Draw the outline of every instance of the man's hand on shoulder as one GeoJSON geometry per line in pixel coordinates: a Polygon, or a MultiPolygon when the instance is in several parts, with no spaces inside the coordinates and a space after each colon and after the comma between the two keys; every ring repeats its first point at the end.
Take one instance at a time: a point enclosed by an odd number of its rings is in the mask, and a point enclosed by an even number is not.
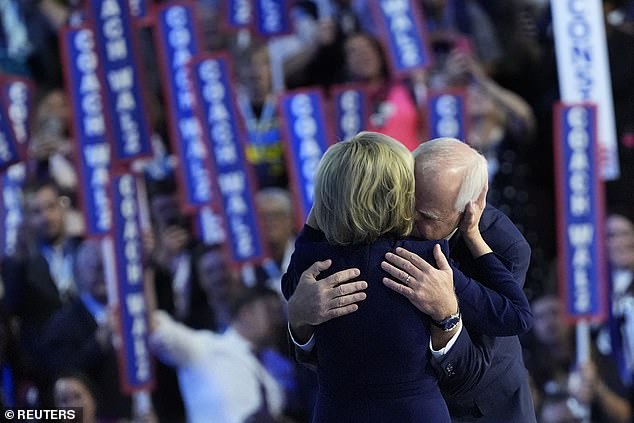
{"type": "Polygon", "coordinates": [[[288,317],[291,330],[296,341],[301,342],[306,342],[312,334],[314,326],[335,318],[352,313],[358,309],[357,303],[365,299],[367,295],[363,292],[367,287],[367,282],[363,281],[349,282],[359,276],[360,272],[358,269],[348,269],[338,272],[318,281],[316,276],[331,267],[332,261],[327,260],[320,262],[316,262],[302,273],[295,291],[288,301],[288,317]]]}

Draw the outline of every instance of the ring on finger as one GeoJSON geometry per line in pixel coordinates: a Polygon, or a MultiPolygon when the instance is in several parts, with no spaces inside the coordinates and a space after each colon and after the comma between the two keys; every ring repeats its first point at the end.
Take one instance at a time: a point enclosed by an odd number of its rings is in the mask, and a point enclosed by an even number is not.
{"type": "Polygon", "coordinates": [[[408,283],[411,277],[412,276],[408,274],[407,277],[404,282],[406,284],[408,283]]]}

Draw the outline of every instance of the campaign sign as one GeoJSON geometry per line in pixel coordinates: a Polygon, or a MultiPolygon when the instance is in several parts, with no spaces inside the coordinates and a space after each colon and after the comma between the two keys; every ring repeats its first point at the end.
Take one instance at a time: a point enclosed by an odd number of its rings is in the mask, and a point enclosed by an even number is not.
{"type": "Polygon", "coordinates": [[[112,222],[110,193],[109,189],[110,149],[106,111],[104,105],[104,92],[102,82],[99,77],[98,55],[93,31],[85,26],[64,29],[61,34],[61,45],[67,91],[73,112],[71,126],[75,142],[75,155],[80,185],[80,197],[86,225],[86,231],[89,236],[102,236],[109,232],[112,222]]]}
{"type": "Polygon", "coordinates": [[[255,16],[256,30],[261,36],[268,37],[276,36],[290,33],[292,31],[291,27],[288,0],[255,0],[255,16]]]}
{"type": "Polygon", "coordinates": [[[5,103],[0,105],[0,171],[21,160],[20,153],[21,149],[14,132],[12,123],[9,115],[9,111],[5,103]]]}
{"type": "Polygon", "coordinates": [[[245,137],[238,118],[236,101],[233,94],[235,90],[231,86],[231,72],[228,58],[223,55],[204,56],[192,63],[192,70],[204,131],[211,148],[215,171],[223,207],[226,231],[231,251],[230,256],[234,262],[243,263],[260,261],[266,254],[254,199],[255,187],[251,173],[252,169],[245,156],[243,141],[245,137]]]}
{"type": "Polygon", "coordinates": [[[112,127],[113,163],[130,161],[137,158],[152,156],[151,135],[142,94],[143,90],[134,42],[136,36],[128,7],[128,0],[94,0],[88,2],[89,18],[97,40],[97,49],[105,78],[105,104],[109,106],[112,127]]]}
{"type": "Polygon", "coordinates": [[[556,175],[558,244],[560,293],[564,304],[564,311],[569,320],[574,321],[585,319],[601,321],[606,317],[607,305],[607,292],[606,263],[604,257],[604,196],[598,161],[599,155],[597,140],[597,121],[596,106],[588,104],[575,104],[569,105],[560,103],[555,106],[554,120],[555,166],[556,175]]]}
{"type": "Polygon", "coordinates": [[[205,245],[218,245],[223,243],[226,241],[226,237],[223,218],[220,214],[215,212],[211,206],[206,206],[201,208],[197,214],[197,220],[195,221],[196,231],[205,245]]]}
{"type": "Polygon", "coordinates": [[[155,25],[155,41],[158,46],[158,60],[162,72],[162,83],[167,106],[168,120],[173,148],[179,160],[177,173],[181,187],[181,202],[184,209],[195,210],[210,203],[213,195],[211,181],[209,149],[205,141],[200,121],[195,111],[196,98],[190,76],[188,64],[191,58],[199,53],[200,49],[196,36],[193,9],[191,5],[183,3],[174,3],[158,8],[155,25]]]}
{"type": "Polygon", "coordinates": [[[466,126],[466,96],[464,91],[460,90],[447,91],[430,93],[428,97],[428,111],[430,132],[429,137],[431,139],[444,137],[455,138],[460,140],[466,142],[467,133],[466,126]]]}
{"type": "Polygon", "coordinates": [[[130,15],[134,18],[147,18],[149,14],[150,8],[152,1],[150,0],[128,0],[128,4],[130,12],[130,15]]]}
{"type": "Polygon", "coordinates": [[[314,90],[298,91],[285,95],[280,100],[282,121],[286,135],[283,140],[285,145],[287,166],[292,179],[297,207],[296,217],[298,222],[304,223],[313,204],[314,192],[314,178],[316,169],[322,156],[330,144],[330,138],[327,132],[327,123],[324,112],[323,104],[323,97],[320,91],[314,90]]]}
{"type": "Polygon", "coordinates": [[[591,102],[596,103],[599,116],[598,132],[604,158],[602,170],[602,177],[607,180],[617,179],[619,175],[618,145],[615,126],[612,91],[606,39],[603,8],[601,0],[567,0],[567,1],[550,1],[552,12],[560,95],[561,101],[568,103],[591,102]]]}
{"type": "Polygon", "coordinates": [[[242,28],[250,26],[252,22],[253,9],[251,0],[228,0],[226,7],[227,9],[227,15],[229,26],[235,28],[242,28]]]}
{"type": "Polygon", "coordinates": [[[427,45],[425,32],[421,17],[422,14],[418,2],[411,0],[378,0],[373,6],[375,20],[378,24],[379,30],[386,40],[386,45],[390,66],[397,75],[405,74],[414,69],[427,67],[431,61],[431,56],[427,45]]]}
{"type": "Polygon", "coordinates": [[[370,111],[369,107],[368,94],[362,85],[344,84],[332,88],[332,97],[334,112],[336,139],[338,141],[346,140],[351,138],[361,131],[366,129],[367,124],[370,111]]]}
{"type": "Polygon", "coordinates": [[[8,75],[4,75],[0,78],[2,86],[2,104],[7,110],[7,115],[11,123],[14,135],[19,149],[18,153],[22,159],[26,159],[26,151],[28,142],[30,138],[30,116],[33,105],[35,88],[30,80],[20,77],[8,75]]]}
{"type": "Polygon", "coordinates": [[[18,163],[9,167],[6,172],[0,176],[1,179],[2,193],[0,197],[0,222],[2,222],[0,241],[0,256],[7,256],[15,254],[17,250],[19,228],[24,216],[22,208],[22,189],[25,178],[25,163],[18,163]]]}
{"type": "Polygon", "coordinates": [[[143,249],[140,221],[140,210],[138,201],[135,177],[131,173],[112,176],[113,208],[113,220],[112,241],[114,248],[115,276],[117,281],[118,307],[122,345],[120,351],[120,366],[122,389],[128,393],[149,388],[153,382],[152,356],[148,347],[148,310],[145,298],[144,287],[143,249]]]}

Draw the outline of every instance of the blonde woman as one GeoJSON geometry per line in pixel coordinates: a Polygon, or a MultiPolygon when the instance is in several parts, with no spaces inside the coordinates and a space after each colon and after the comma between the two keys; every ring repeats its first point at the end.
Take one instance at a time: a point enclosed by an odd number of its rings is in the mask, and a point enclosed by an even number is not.
{"type": "MultiPolygon", "coordinates": [[[[429,318],[413,306],[407,299],[384,286],[381,281],[387,274],[381,270],[380,264],[385,254],[400,246],[414,252],[429,261],[434,263],[433,248],[437,242],[408,239],[414,223],[414,164],[410,152],[398,141],[379,133],[362,132],[350,140],[333,145],[324,155],[316,172],[314,205],[307,223],[298,239],[287,277],[297,280],[292,274],[297,269],[306,269],[315,261],[333,258],[333,264],[325,276],[342,269],[357,268],[361,278],[368,282],[367,297],[356,312],[315,327],[315,335],[318,360],[319,393],[314,416],[315,422],[363,422],[384,421],[404,423],[426,421],[437,423],[450,422],[449,413],[437,385],[437,380],[430,364],[429,344],[430,340],[429,318]]],[[[444,240],[441,245],[447,255],[447,244],[444,240]]]]}

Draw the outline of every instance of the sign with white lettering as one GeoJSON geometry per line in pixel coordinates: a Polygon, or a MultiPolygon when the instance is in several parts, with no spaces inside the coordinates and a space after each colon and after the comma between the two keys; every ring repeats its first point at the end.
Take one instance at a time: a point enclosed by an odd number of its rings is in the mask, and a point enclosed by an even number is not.
{"type": "Polygon", "coordinates": [[[596,106],[588,104],[560,104],[555,105],[554,122],[555,167],[558,211],[557,215],[560,294],[563,301],[565,314],[572,321],[588,319],[600,322],[606,317],[607,307],[607,274],[604,245],[604,194],[598,166],[597,119],[596,106]]]}
{"type": "Polygon", "coordinates": [[[374,15],[383,39],[385,39],[390,66],[395,74],[400,75],[405,74],[412,70],[429,66],[431,61],[431,57],[427,43],[426,33],[423,25],[422,12],[420,8],[420,2],[409,0],[378,0],[376,3],[372,1],[374,15]]]}
{"type": "Polygon", "coordinates": [[[190,59],[201,51],[196,35],[193,9],[191,5],[184,3],[171,3],[157,9],[155,28],[156,43],[158,47],[158,59],[162,76],[164,96],[166,100],[171,143],[180,163],[176,170],[181,189],[181,202],[184,209],[192,211],[209,204],[214,198],[211,177],[209,148],[205,141],[200,120],[195,111],[196,97],[194,92],[188,65],[190,59]]]}
{"type": "Polygon", "coordinates": [[[130,161],[137,158],[151,156],[152,152],[151,135],[143,97],[143,88],[135,45],[136,36],[128,7],[128,0],[95,0],[87,2],[90,25],[95,34],[97,49],[105,78],[105,101],[110,113],[112,128],[112,136],[113,164],[130,161]]]}
{"type": "Polygon", "coordinates": [[[246,138],[237,113],[237,106],[231,82],[231,72],[228,58],[224,55],[202,56],[193,62],[192,69],[204,132],[211,148],[215,171],[224,212],[224,219],[231,252],[230,256],[233,261],[239,263],[260,262],[266,255],[266,248],[263,239],[254,198],[255,187],[250,164],[246,160],[243,142],[246,138]]]}
{"type": "Polygon", "coordinates": [[[370,113],[370,109],[367,90],[365,86],[353,84],[341,84],[332,88],[331,93],[334,111],[334,115],[336,138],[337,141],[343,141],[351,138],[361,131],[366,129],[370,113]]]}
{"type": "Polygon", "coordinates": [[[122,386],[124,392],[130,393],[145,389],[150,389],[153,383],[153,370],[151,353],[148,347],[148,310],[144,290],[143,247],[140,225],[140,210],[138,201],[135,177],[131,173],[112,176],[113,208],[113,218],[112,242],[114,250],[115,276],[117,283],[119,321],[122,344],[119,355],[122,386]]]}
{"type": "Polygon", "coordinates": [[[205,206],[200,209],[197,215],[197,219],[195,221],[195,229],[197,234],[200,234],[200,238],[205,245],[218,245],[224,243],[226,240],[226,236],[224,226],[225,226],[223,218],[220,214],[216,213],[213,208],[209,206],[205,206]]]}
{"type": "Polygon", "coordinates": [[[235,28],[240,28],[249,27],[252,23],[253,8],[251,0],[228,0],[226,8],[229,26],[235,28]]]}
{"type": "Polygon", "coordinates": [[[149,12],[152,5],[152,0],[128,0],[129,7],[130,13],[133,18],[146,18],[149,16],[149,12]]]}
{"type": "Polygon", "coordinates": [[[6,172],[0,176],[1,180],[2,192],[0,196],[0,222],[2,222],[0,237],[0,256],[8,256],[17,253],[19,228],[24,216],[22,205],[23,188],[25,177],[25,163],[18,163],[9,167],[6,172]]]}
{"type": "Polygon", "coordinates": [[[264,37],[269,37],[292,33],[290,18],[288,0],[255,0],[255,13],[256,29],[259,34],[264,37]]]}
{"type": "Polygon", "coordinates": [[[74,27],[63,30],[61,34],[61,43],[63,66],[70,103],[73,111],[71,125],[73,136],[76,142],[75,151],[76,164],[80,183],[80,198],[88,236],[102,236],[108,234],[112,225],[110,190],[109,191],[110,147],[106,111],[104,105],[104,92],[102,83],[99,77],[99,60],[96,50],[95,35],[89,27],[74,27]]]}
{"type": "Polygon", "coordinates": [[[280,99],[280,104],[283,128],[286,135],[283,139],[286,152],[285,156],[289,174],[293,181],[292,186],[296,201],[296,216],[298,225],[303,225],[313,204],[314,192],[314,178],[317,167],[321,158],[331,143],[331,138],[328,132],[328,123],[324,112],[322,91],[311,89],[287,94],[280,99]]]}
{"type": "Polygon", "coordinates": [[[428,111],[430,131],[429,138],[432,139],[444,137],[455,138],[467,143],[466,136],[467,136],[466,121],[466,93],[462,90],[455,89],[439,92],[433,92],[428,95],[428,111]]]}
{"type": "Polygon", "coordinates": [[[596,104],[599,116],[598,125],[599,141],[602,147],[602,153],[605,157],[601,171],[604,179],[609,180],[617,179],[619,175],[618,146],[615,126],[610,73],[605,32],[603,7],[601,0],[551,0],[560,94],[561,101],[568,103],[591,102],[596,104]]]}
{"type": "Polygon", "coordinates": [[[11,123],[16,141],[18,145],[18,153],[22,160],[26,158],[27,145],[30,138],[30,117],[33,105],[35,89],[33,82],[28,79],[22,77],[11,75],[2,75],[0,78],[2,89],[2,104],[7,110],[7,115],[11,123]]]}
{"type": "Polygon", "coordinates": [[[25,152],[25,148],[21,148],[21,147],[14,131],[14,125],[10,117],[10,111],[8,105],[4,100],[0,104],[0,171],[21,160],[22,158],[20,153],[25,152]]]}

